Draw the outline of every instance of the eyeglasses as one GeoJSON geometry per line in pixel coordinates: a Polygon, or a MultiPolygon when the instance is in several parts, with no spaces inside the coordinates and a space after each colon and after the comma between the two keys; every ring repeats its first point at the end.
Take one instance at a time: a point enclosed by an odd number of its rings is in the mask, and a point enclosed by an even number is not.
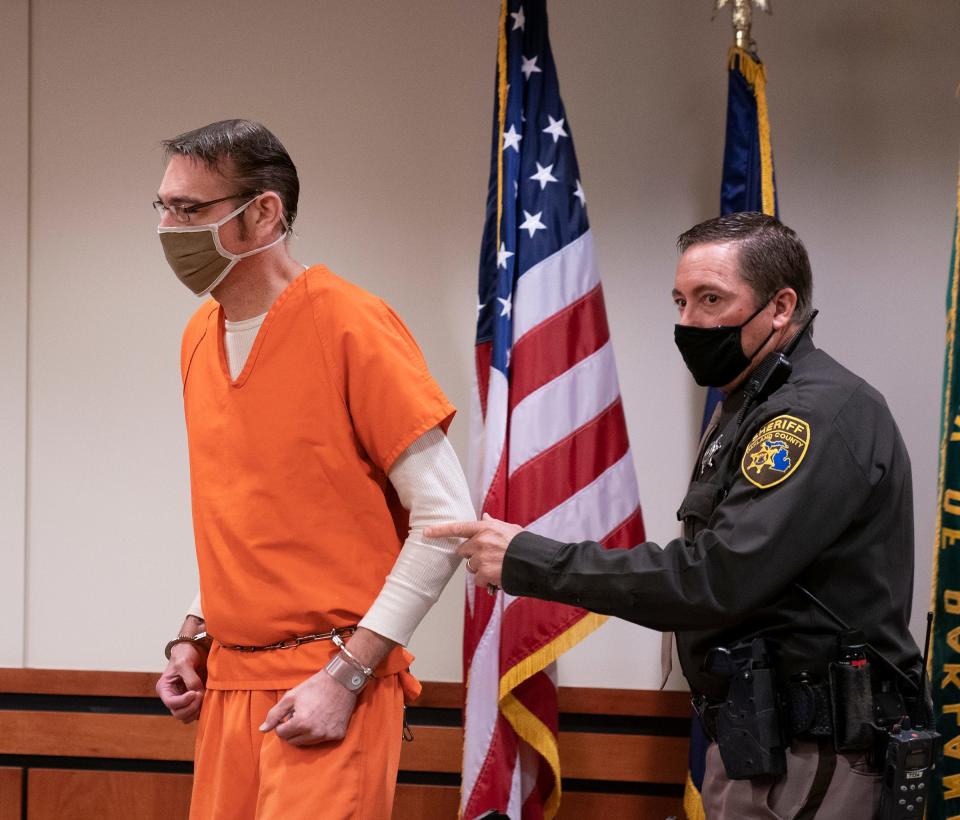
{"type": "Polygon", "coordinates": [[[159,200],[152,201],[152,206],[162,219],[169,213],[178,223],[188,223],[193,215],[205,208],[233,199],[237,199],[260,194],[262,190],[252,189],[240,193],[223,197],[209,201],[191,205],[168,205],[159,200]]]}

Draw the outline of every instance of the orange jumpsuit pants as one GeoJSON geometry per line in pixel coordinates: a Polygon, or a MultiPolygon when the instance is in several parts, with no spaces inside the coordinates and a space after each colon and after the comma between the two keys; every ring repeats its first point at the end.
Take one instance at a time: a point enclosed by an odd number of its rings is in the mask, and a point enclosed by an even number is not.
{"type": "Polygon", "coordinates": [[[269,690],[206,690],[196,742],[195,769],[190,820],[386,820],[391,814],[399,760],[403,721],[403,692],[396,674],[373,679],[360,695],[344,740],[303,747],[292,746],[272,732],[263,735],[257,728],[285,692],[269,690]]]}

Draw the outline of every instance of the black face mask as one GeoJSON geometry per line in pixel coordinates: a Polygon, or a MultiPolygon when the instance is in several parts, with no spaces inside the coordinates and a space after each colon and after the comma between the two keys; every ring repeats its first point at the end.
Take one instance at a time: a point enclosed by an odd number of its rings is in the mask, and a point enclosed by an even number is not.
{"type": "Polygon", "coordinates": [[[748,356],[743,349],[741,339],[741,329],[749,324],[770,302],[763,305],[741,324],[736,326],[698,327],[676,324],[674,334],[675,342],[686,364],[697,384],[701,386],[721,387],[730,383],[749,366],[752,359],[774,334],[774,328],[753,353],[748,356]]]}

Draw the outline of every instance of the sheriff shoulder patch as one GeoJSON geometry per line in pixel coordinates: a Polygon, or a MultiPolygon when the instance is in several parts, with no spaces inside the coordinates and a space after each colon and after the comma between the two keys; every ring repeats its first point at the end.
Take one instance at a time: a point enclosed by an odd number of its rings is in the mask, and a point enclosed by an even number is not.
{"type": "Polygon", "coordinates": [[[789,415],[781,415],[764,424],[746,447],[741,463],[741,471],[745,478],[760,489],[767,489],[783,482],[795,471],[803,459],[809,446],[811,435],[810,425],[805,421],[789,415]]]}

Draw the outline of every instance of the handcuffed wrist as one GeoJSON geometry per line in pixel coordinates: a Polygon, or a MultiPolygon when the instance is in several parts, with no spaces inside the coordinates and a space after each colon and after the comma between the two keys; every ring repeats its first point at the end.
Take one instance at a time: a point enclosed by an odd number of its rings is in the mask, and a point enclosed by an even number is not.
{"type": "Polygon", "coordinates": [[[191,643],[205,653],[209,652],[210,647],[212,643],[212,638],[205,631],[193,636],[179,635],[174,639],[168,642],[165,647],[164,652],[166,659],[170,660],[173,647],[178,644],[183,643],[191,643]]]}
{"type": "Polygon", "coordinates": [[[374,673],[373,669],[365,665],[347,648],[339,634],[335,633],[331,639],[340,650],[326,665],[325,670],[330,676],[348,690],[356,694],[364,688],[374,673]]]}

